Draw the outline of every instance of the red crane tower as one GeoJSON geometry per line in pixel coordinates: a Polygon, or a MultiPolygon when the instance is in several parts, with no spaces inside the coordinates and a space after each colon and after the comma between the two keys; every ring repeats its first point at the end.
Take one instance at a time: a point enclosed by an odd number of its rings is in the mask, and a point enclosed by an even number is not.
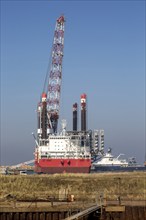
{"type": "Polygon", "coordinates": [[[49,77],[47,72],[47,74],[45,82],[44,89],[45,90],[45,86],[47,88],[45,92],[44,90],[42,94],[41,100],[38,106],[38,137],[42,139],[46,139],[48,137],[49,133],[57,133],[57,128],[59,116],[60,100],[61,87],[62,71],[63,50],[64,48],[64,30],[65,20],[64,16],[62,16],[57,19],[55,29],[53,43],[52,51],[51,64],[49,75],[49,77]]]}

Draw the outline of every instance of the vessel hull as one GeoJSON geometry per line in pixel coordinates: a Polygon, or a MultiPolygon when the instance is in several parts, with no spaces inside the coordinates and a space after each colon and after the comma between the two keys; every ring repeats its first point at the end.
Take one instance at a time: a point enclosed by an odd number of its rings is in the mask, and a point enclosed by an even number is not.
{"type": "Polygon", "coordinates": [[[38,173],[47,173],[51,174],[58,173],[89,173],[90,171],[91,164],[91,160],[89,159],[63,159],[65,160],[59,159],[40,159],[39,161],[35,161],[35,172],[38,173]]]}
{"type": "Polygon", "coordinates": [[[91,172],[126,172],[141,171],[146,171],[146,167],[142,166],[128,166],[126,167],[122,166],[124,167],[120,166],[95,166],[97,167],[92,167],[91,170],[91,172]]]}

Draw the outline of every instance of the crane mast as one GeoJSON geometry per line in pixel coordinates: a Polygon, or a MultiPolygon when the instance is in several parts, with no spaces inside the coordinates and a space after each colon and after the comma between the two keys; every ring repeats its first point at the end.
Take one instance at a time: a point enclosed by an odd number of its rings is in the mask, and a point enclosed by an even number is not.
{"type": "Polygon", "coordinates": [[[64,40],[64,28],[65,20],[64,16],[60,16],[57,20],[56,22],[54,36],[52,49],[51,60],[51,66],[50,68],[49,77],[47,81],[48,85],[47,86],[47,91],[43,91],[40,103],[38,105],[38,135],[39,139],[45,140],[51,132],[51,134],[56,134],[57,132],[57,128],[59,116],[60,102],[61,87],[62,73],[62,62],[63,58],[64,40]]]}

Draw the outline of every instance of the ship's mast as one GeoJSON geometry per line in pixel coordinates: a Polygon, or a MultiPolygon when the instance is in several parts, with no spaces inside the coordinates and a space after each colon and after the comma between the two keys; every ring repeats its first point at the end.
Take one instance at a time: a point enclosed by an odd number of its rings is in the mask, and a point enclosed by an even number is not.
{"type": "Polygon", "coordinates": [[[52,134],[56,134],[57,132],[57,128],[59,116],[60,100],[61,89],[62,69],[63,52],[64,46],[64,28],[65,20],[64,16],[62,16],[58,18],[56,22],[54,36],[52,49],[51,60],[51,64],[49,72],[49,76],[47,72],[47,74],[45,82],[44,89],[42,94],[40,103],[38,105],[38,138],[43,140],[47,139],[47,138],[50,133],[52,134]],[[45,92],[45,88],[47,88],[46,90],[45,92]]]}

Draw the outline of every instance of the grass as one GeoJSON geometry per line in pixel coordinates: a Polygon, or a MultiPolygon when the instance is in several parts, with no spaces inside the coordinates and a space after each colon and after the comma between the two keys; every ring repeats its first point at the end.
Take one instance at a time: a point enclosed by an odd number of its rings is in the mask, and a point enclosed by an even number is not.
{"type": "Polygon", "coordinates": [[[119,194],[122,198],[129,199],[142,200],[146,199],[146,173],[142,172],[132,172],[130,173],[112,173],[90,174],[65,174],[43,175],[30,175],[26,176],[16,175],[9,176],[1,175],[0,178],[0,197],[3,198],[9,194],[16,196],[17,199],[25,199],[46,198],[49,196],[54,196],[58,198],[58,196],[67,194],[71,194],[75,195],[75,200],[90,200],[95,201],[97,196],[103,194],[108,199],[116,199],[119,194]]]}

